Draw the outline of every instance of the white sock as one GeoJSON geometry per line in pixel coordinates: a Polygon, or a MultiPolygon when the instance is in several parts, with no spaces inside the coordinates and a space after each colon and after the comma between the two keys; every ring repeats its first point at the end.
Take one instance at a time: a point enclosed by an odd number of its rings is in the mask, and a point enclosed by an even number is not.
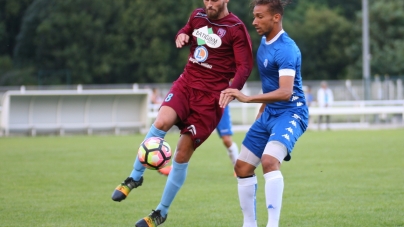
{"type": "Polygon", "coordinates": [[[227,147],[229,157],[233,165],[234,166],[238,157],[239,152],[237,144],[234,141],[231,146],[228,149],[227,147]]]}
{"type": "Polygon", "coordinates": [[[276,171],[272,171],[265,174],[264,173],[265,183],[265,189],[266,203],[268,214],[268,220],[267,227],[278,227],[279,223],[281,209],[284,184],[283,177],[281,173],[282,172],[278,170],[276,171]]]}
{"type": "Polygon", "coordinates": [[[256,201],[257,181],[257,177],[254,175],[253,177],[245,178],[237,178],[238,182],[238,191],[240,204],[242,211],[244,219],[243,220],[243,227],[257,227],[256,212],[256,201]]]}

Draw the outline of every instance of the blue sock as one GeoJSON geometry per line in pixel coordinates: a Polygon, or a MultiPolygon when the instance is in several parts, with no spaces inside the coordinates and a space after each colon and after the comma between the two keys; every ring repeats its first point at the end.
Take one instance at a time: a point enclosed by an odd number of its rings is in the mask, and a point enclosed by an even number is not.
{"type": "Polygon", "coordinates": [[[161,210],[161,214],[164,218],[167,215],[169,207],[171,204],[178,191],[179,191],[183,184],[186,178],[187,172],[188,163],[178,163],[173,160],[172,163],[172,169],[168,177],[167,181],[162,197],[160,204],[157,206],[156,210],[161,210]]]}
{"type": "MultiPolygon", "coordinates": [[[[143,174],[145,170],[145,168],[140,162],[137,156],[136,155],[135,163],[134,161],[133,169],[130,175],[135,181],[138,181],[141,177],[143,174]]],[[[166,132],[158,129],[152,123],[152,125],[144,140],[145,140],[151,137],[155,137],[164,138],[166,134],[166,132]]]]}

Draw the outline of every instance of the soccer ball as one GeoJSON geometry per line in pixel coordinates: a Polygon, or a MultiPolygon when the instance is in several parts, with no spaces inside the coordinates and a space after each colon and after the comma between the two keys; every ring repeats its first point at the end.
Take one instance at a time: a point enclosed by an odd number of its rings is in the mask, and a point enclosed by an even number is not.
{"type": "Polygon", "coordinates": [[[149,169],[153,170],[157,170],[167,165],[171,158],[171,149],[169,145],[164,139],[156,137],[151,137],[142,142],[138,150],[138,156],[139,160],[143,166],[149,169]]]}

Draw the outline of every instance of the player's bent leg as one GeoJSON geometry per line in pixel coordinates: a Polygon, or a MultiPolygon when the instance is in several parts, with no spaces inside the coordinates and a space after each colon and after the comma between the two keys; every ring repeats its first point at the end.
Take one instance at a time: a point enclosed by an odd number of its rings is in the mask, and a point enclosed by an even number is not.
{"type": "Polygon", "coordinates": [[[186,178],[188,163],[178,163],[173,159],[173,167],[171,172],[168,177],[167,181],[162,197],[161,202],[153,212],[144,218],[138,221],[135,226],[138,227],[154,227],[159,225],[163,223],[167,218],[168,214],[168,210],[170,206],[176,195],[182,186],[186,178]]]}
{"type": "MultiPolygon", "coordinates": [[[[126,180],[116,187],[112,195],[112,200],[120,202],[126,198],[133,188],[135,188],[141,185],[143,181],[143,175],[145,168],[140,162],[137,156],[134,162],[133,169],[130,175],[126,180]]],[[[157,117],[155,121],[152,125],[144,140],[145,140],[151,137],[157,137],[164,138],[167,132],[176,122],[178,117],[174,109],[170,107],[166,106],[162,106],[157,117]]]]}
{"type": "Polygon", "coordinates": [[[235,170],[238,177],[237,179],[238,183],[238,191],[240,206],[242,210],[243,216],[243,227],[257,227],[256,206],[257,177],[254,174],[254,169],[260,164],[260,159],[256,156],[248,149],[243,145],[242,145],[240,154],[235,166],[235,170]]]}
{"type": "Polygon", "coordinates": [[[168,213],[169,208],[176,195],[181,188],[185,181],[187,173],[188,163],[194,151],[193,142],[192,138],[187,134],[182,134],[178,143],[176,151],[172,163],[172,169],[168,177],[161,200],[155,211],[146,217],[138,221],[136,224],[137,227],[141,227],[158,226],[166,220],[168,213]]]}
{"type": "Polygon", "coordinates": [[[280,170],[280,166],[283,160],[287,154],[287,148],[281,143],[277,141],[269,141],[266,146],[263,155],[261,159],[262,165],[264,171],[265,185],[265,191],[266,203],[268,215],[268,219],[267,226],[276,227],[279,225],[280,214],[281,210],[284,185],[283,177],[280,170]]]}

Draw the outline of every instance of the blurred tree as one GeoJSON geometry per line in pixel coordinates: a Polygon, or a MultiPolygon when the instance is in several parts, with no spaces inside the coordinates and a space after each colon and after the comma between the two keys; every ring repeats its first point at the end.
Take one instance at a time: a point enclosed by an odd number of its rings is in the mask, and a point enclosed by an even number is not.
{"type": "Polygon", "coordinates": [[[302,73],[305,79],[342,79],[346,77],[347,66],[350,64],[350,58],[346,49],[350,44],[352,39],[351,24],[335,10],[332,10],[327,7],[320,4],[315,4],[305,3],[304,7],[298,7],[294,8],[293,12],[289,12],[293,20],[285,20],[284,27],[291,37],[294,38],[302,53],[302,73]]]}
{"type": "Polygon", "coordinates": [[[17,84],[22,81],[18,78],[24,78],[28,80],[32,80],[32,73],[29,69],[25,70],[15,70],[13,66],[13,62],[12,58],[15,45],[15,38],[20,30],[20,26],[22,19],[24,13],[33,0],[1,0],[0,3],[0,67],[0,85],[10,85],[17,84]]]}
{"type": "MultiPolygon", "coordinates": [[[[354,1],[350,0],[312,0],[308,3],[313,4],[323,5],[328,7],[333,10],[337,10],[338,14],[350,20],[355,19],[356,15],[357,12],[361,10],[362,6],[362,1],[358,0],[354,1]]],[[[297,0],[297,6],[302,7],[299,5],[307,3],[308,1],[299,1],[297,0]]]]}
{"type": "Polygon", "coordinates": [[[15,43],[15,38],[19,32],[21,20],[24,13],[33,0],[1,0],[0,3],[0,43],[3,45],[0,45],[0,56],[3,55],[12,56],[13,50],[15,43]]]}
{"type": "MultiPolygon", "coordinates": [[[[381,1],[373,0],[369,2],[369,27],[371,62],[371,74],[374,75],[376,74],[383,75],[387,74],[396,76],[404,74],[404,52],[404,16],[403,12],[404,6],[404,1],[397,1],[393,0],[381,1]]],[[[355,75],[358,80],[362,78],[362,36],[356,36],[350,47],[350,55],[355,57],[355,59],[349,67],[349,74],[355,75]]],[[[358,13],[356,21],[354,24],[354,29],[357,34],[362,34],[362,14],[358,13]]]]}
{"type": "Polygon", "coordinates": [[[123,83],[162,82],[171,81],[177,78],[183,68],[178,68],[178,61],[186,62],[179,59],[180,52],[175,49],[174,37],[178,29],[184,25],[190,13],[190,9],[196,5],[191,1],[184,0],[176,1],[162,1],[152,7],[143,1],[137,0],[69,0],[62,1],[44,0],[35,0],[26,13],[15,51],[15,59],[22,65],[35,65],[38,70],[55,70],[66,69],[70,71],[72,83],[123,83]]]}
{"type": "MultiPolygon", "coordinates": [[[[55,76],[53,83],[117,83],[139,83],[170,82],[176,79],[182,71],[188,55],[188,47],[177,49],[174,43],[175,34],[186,22],[191,12],[194,8],[203,6],[203,1],[173,0],[160,1],[151,8],[150,3],[137,0],[0,0],[0,42],[7,44],[0,47],[0,84],[16,82],[23,83],[38,83],[41,75],[55,76]],[[14,67],[20,69],[15,72],[8,72],[14,67]],[[68,75],[69,79],[61,78],[68,75]],[[34,80],[31,76],[35,72],[34,80]]],[[[342,79],[347,78],[358,79],[362,78],[361,45],[361,15],[354,13],[361,9],[361,2],[348,0],[321,0],[303,1],[295,0],[285,11],[284,28],[300,47],[303,57],[303,65],[302,72],[305,79],[342,79]]],[[[388,0],[384,1],[370,0],[371,30],[372,74],[403,74],[403,47],[403,1],[388,0]]],[[[253,52],[256,53],[260,38],[251,24],[253,20],[251,7],[244,1],[231,1],[228,8],[245,22],[253,42],[253,52]]],[[[249,80],[258,80],[259,77],[255,68],[249,80]]]]}
{"type": "MultiPolygon", "coordinates": [[[[349,53],[346,49],[352,41],[354,33],[351,30],[351,24],[343,15],[347,16],[357,9],[358,3],[353,3],[348,0],[339,1],[327,0],[314,0],[312,1],[294,1],[286,7],[283,22],[285,31],[296,41],[300,48],[303,56],[302,68],[302,72],[305,79],[340,79],[346,77],[347,67],[351,63],[349,53]]],[[[228,7],[235,12],[246,24],[252,37],[254,54],[255,54],[260,42],[260,38],[251,24],[253,19],[251,6],[247,12],[246,2],[231,2],[228,7]]],[[[254,70],[250,79],[257,80],[256,70],[254,70]]]]}

